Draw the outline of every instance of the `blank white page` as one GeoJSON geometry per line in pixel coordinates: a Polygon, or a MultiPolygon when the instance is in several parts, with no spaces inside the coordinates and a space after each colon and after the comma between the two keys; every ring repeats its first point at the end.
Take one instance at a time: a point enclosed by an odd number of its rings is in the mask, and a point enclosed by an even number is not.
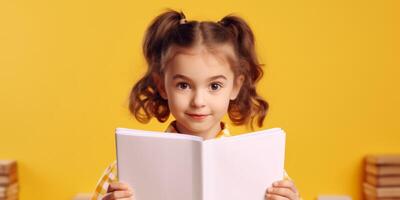
{"type": "Polygon", "coordinates": [[[203,144],[204,181],[203,185],[204,189],[204,199],[209,200],[220,200],[224,199],[235,200],[241,200],[245,199],[254,200],[264,200],[266,189],[275,181],[283,179],[284,171],[285,141],[285,134],[282,129],[275,128],[253,133],[219,139],[206,140],[203,144]]]}
{"type": "Polygon", "coordinates": [[[133,188],[135,199],[140,200],[202,200],[201,167],[201,140],[192,136],[188,136],[181,134],[159,133],[153,132],[149,138],[149,132],[143,131],[139,131],[135,134],[135,130],[121,129],[117,129],[116,137],[117,155],[117,161],[119,180],[128,184],[133,188]],[[162,136],[169,136],[170,138],[162,136]]]}

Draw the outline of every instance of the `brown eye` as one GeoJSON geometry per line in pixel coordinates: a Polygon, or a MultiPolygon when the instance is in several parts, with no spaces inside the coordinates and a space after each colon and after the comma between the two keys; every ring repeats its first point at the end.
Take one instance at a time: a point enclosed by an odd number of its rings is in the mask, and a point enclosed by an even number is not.
{"type": "Polygon", "coordinates": [[[183,89],[188,89],[189,88],[189,84],[184,82],[181,82],[176,85],[178,87],[176,88],[183,89]]]}
{"type": "Polygon", "coordinates": [[[221,87],[222,89],[222,84],[218,83],[212,83],[210,84],[210,88],[212,91],[216,91],[220,89],[221,87]]]}

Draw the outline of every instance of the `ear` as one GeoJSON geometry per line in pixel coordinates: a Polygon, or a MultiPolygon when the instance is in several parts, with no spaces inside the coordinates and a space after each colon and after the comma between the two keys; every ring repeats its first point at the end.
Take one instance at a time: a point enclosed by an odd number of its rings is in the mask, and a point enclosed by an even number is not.
{"type": "Polygon", "coordinates": [[[160,75],[161,74],[152,73],[152,78],[157,88],[157,90],[160,94],[160,95],[163,99],[167,100],[167,96],[166,94],[164,80],[160,75]]]}
{"type": "Polygon", "coordinates": [[[243,84],[245,77],[243,75],[239,75],[234,81],[234,83],[232,91],[230,96],[230,100],[235,100],[237,97],[243,84]]]}

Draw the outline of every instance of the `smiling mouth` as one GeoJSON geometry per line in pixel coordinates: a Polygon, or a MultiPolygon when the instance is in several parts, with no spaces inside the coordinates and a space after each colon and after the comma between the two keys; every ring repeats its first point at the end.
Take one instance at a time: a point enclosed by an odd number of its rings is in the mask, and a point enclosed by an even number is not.
{"type": "Polygon", "coordinates": [[[191,118],[195,120],[202,120],[206,118],[206,117],[210,115],[208,114],[194,114],[186,113],[186,115],[187,115],[191,118]]]}

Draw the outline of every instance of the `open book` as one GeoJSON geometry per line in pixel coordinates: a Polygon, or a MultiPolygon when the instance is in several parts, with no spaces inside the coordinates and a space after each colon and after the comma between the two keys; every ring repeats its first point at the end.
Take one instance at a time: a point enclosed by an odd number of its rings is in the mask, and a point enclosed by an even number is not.
{"type": "Polygon", "coordinates": [[[177,133],[154,132],[121,128],[116,128],[117,162],[119,181],[127,183],[133,188],[135,200],[248,200],[265,200],[266,189],[275,181],[282,180],[284,175],[285,134],[282,129],[276,128],[216,139],[204,140],[200,137],[177,133]]]}

